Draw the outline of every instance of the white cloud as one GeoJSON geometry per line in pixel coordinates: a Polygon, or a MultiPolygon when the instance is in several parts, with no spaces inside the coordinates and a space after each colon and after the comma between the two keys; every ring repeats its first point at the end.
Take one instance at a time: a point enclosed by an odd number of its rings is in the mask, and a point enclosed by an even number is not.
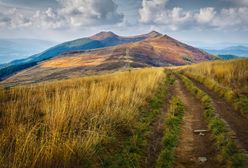
{"type": "Polygon", "coordinates": [[[215,9],[211,7],[206,7],[208,8],[203,8],[199,10],[199,13],[196,13],[195,16],[196,21],[201,24],[205,24],[210,23],[213,19],[215,17],[216,13],[215,9]]]}
{"type": "Polygon", "coordinates": [[[16,8],[14,8],[7,10],[5,13],[1,12],[0,13],[0,27],[5,27],[3,28],[8,27],[12,28],[23,27],[27,27],[31,25],[31,21],[30,18],[19,12],[16,8]]]}
{"type": "Polygon", "coordinates": [[[140,17],[140,21],[143,23],[150,23],[155,22],[162,19],[166,14],[166,2],[167,4],[168,0],[143,0],[142,3],[142,7],[139,11],[140,17]]]}
{"type": "Polygon", "coordinates": [[[184,11],[182,8],[176,7],[171,10],[167,9],[166,6],[168,0],[143,0],[142,3],[142,7],[143,8],[139,9],[140,18],[140,22],[146,24],[154,24],[169,25],[170,28],[174,30],[177,30],[179,26],[181,26],[185,24],[189,24],[192,13],[188,11],[184,11]]]}
{"type": "Polygon", "coordinates": [[[61,15],[65,16],[69,23],[73,26],[89,25],[96,24],[112,24],[121,22],[123,19],[123,15],[117,12],[117,5],[112,1],[114,0],[58,0],[62,7],[59,11],[61,15]]]}
{"type": "MultiPolygon", "coordinates": [[[[202,8],[198,10],[185,10],[182,8],[175,7],[169,10],[166,6],[169,0],[142,0],[142,6],[139,10],[140,19],[140,23],[154,25],[166,26],[172,30],[185,29],[195,29],[193,28],[202,29],[210,28],[223,29],[231,28],[236,30],[243,29],[247,30],[248,24],[248,7],[241,7],[231,8],[216,10],[215,8],[211,7],[202,8]]],[[[241,2],[244,3],[242,0],[238,0],[241,2]]]]}
{"type": "Polygon", "coordinates": [[[60,6],[58,9],[49,8],[45,10],[40,10],[35,12],[31,14],[32,16],[28,15],[26,16],[22,11],[18,11],[11,9],[5,10],[5,13],[0,13],[0,26],[9,26],[12,28],[16,28],[28,26],[49,29],[59,29],[67,27],[74,27],[96,25],[105,25],[114,24],[122,22],[123,18],[122,14],[118,13],[117,9],[117,5],[111,0],[57,0],[60,6]]]}

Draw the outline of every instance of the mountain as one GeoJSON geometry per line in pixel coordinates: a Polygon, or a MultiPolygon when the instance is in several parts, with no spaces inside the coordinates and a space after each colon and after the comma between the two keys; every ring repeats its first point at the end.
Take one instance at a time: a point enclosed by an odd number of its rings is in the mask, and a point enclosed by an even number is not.
{"type": "Polygon", "coordinates": [[[166,35],[160,36],[154,36],[141,41],[123,44],[105,48],[82,51],[68,51],[55,58],[42,62],[39,64],[21,72],[5,80],[4,83],[23,83],[38,82],[53,79],[61,79],[81,76],[83,75],[99,73],[106,71],[110,71],[128,68],[147,67],[155,66],[156,67],[164,66],[181,65],[196,63],[204,61],[215,60],[217,57],[210,55],[203,51],[180,42],[166,35]]]}
{"type": "Polygon", "coordinates": [[[9,76],[13,75],[14,74],[19,71],[23,70],[36,65],[43,61],[53,58],[65,52],[80,50],[86,50],[106,47],[113,46],[126,43],[135,42],[155,37],[161,36],[163,35],[157,32],[153,31],[149,33],[142,35],[130,37],[125,37],[119,36],[111,32],[101,32],[97,34],[90,37],[84,38],[79,39],[63,43],[55,46],[41,53],[37,54],[34,55],[25,59],[16,60],[11,62],[7,64],[2,65],[0,68],[0,80],[2,80],[9,76]]]}
{"type": "Polygon", "coordinates": [[[237,59],[242,58],[234,55],[218,55],[218,57],[220,57],[222,59],[226,60],[237,59]]]}
{"type": "Polygon", "coordinates": [[[220,50],[211,50],[207,49],[204,51],[208,51],[206,52],[217,55],[234,55],[242,57],[248,57],[248,47],[244,46],[230,46],[232,47],[228,47],[220,50]]]}
{"type": "Polygon", "coordinates": [[[37,53],[43,51],[48,48],[55,45],[57,43],[55,42],[42,40],[32,39],[0,39],[0,64],[3,64],[11,61],[17,59],[25,58],[26,57],[37,53]]]}

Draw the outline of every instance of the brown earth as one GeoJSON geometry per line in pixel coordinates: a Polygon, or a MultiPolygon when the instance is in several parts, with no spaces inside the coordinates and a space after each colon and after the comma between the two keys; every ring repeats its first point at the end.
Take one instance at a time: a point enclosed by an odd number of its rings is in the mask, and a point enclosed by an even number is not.
{"type": "Polygon", "coordinates": [[[175,84],[176,89],[174,94],[178,96],[182,101],[185,106],[185,112],[181,129],[181,133],[178,147],[176,148],[175,157],[176,155],[175,166],[177,168],[185,168],[183,167],[192,168],[216,168],[222,167],[220,163],[216,160],[217,156],[217,152],[214,146],[214,142],[211,138],[209,132],[205,133],[201,135],[195,133],[192,131],[199,129],[208,130],[207,124],[204,118],[203,109],[200,101],[187,90],[181,81],[177,80],[175,84]],[[206,162],[200,162],[198,157],[204,157],[208,158],[206,162]]]}
{"type": "Polygon", "coordinates": [[[234,134],[234,137],[238,142],[241,146],[241,147],[246,153],[248,150],[248,119],[241,115],[241,113],[235,110],[234,109],[231,104],[227,102],[224,98],[221,97],[216,93],[212,91],[205,86],[199,82],[192,79],[191,79],[195,85],[201,89],[205,92],[212,98],[216,109],[217,114],[227,123],[230,128],[236,135],[236,137],[234,134]]]}
{"type": "Polygon", "coordinates": [[[168,94],[165,100],[165,104],[163,109],[151,126],[151,132],[148,138],[148,147],[144,158],[141,163],[142,167],[147,168],[154,168],[156,164],[156,161],[162,148],[162,141],[164,129],[164,125],[165,117],[167,113],[168,102],[172,96],[178,96],[182,101],[185,106],[185,112],[180,135],[179,144],[176,150],[175,155],[176,159],[174,167],[181,168],[187,167],[191,168],[199,168],[197,167],[206,168],[218,168],[224,166],[216,160],[217,156],[217,152],[214,146],[214,141],[211,139],[209,131],[202,136],[193,132],[195,130],[199,129],[203,129],[207,130],[207,124],[204,118],[203,112],[203,108],[200,101],[193,96],[185,87],[180,80],[176,80],[175,84],[169,88],[168,94]],[[207,161],[203,163],[199,161],[198,157],[206,157],[207,161]]]}

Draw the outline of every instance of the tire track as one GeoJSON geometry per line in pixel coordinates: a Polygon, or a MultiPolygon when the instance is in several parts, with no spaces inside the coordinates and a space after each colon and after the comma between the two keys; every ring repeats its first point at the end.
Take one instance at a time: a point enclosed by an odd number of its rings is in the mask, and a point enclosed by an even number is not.
{"type": "Polygon", "coordinates": [[[224,98],[222,98],[216,93],[212,91],[205,86],[199,82],[190,78],[193,83],[199,88],[208,94],[212,99],[216,109],[217,114],[223,119],[234,133],[233,135],[233,139],[235,139],[240,145],[242,150],[246,153],[248,153],[248,119],[241,115],[240,112],[239,112],[235,110],[234,109],[231,104],[227,102],[224,98]]]}
{"type": "Polygon", "coordinates": [[[151,126],[151,133],[149,134],[148,141],[148,146],[144,159],[143,159],[141,164],[143,168],[155,168],[156,162],[156,161],[161,150],[162,144],[161,144],[163,136],[164,130],[164,125],[165,117],[167,112],[167,108],[170,100],[172,96],[172,90],[175,88],[171,85],[167,88],[168,92],[167,95],[164,101],[165,103],[161,112],[154,121],[151,126]]]}
{"type": "Polygon", "coordinates": [[[212,139],[211,141],[210,134],[207,132],[202,135],[196,134],[195,135],[194,130],[198,129],[202,129],[207,130],[207,124],[204,118],[203,109],[200,101],[187,90],[180,80],[177,80],[175,84],[175,89],[173,94],[179,97],[182,101],[185,107],[185,112],[181,130],[181,134],[179,140],[179,144],[175,152],[176,159],[175,162],[175,168],[185,168],[183,167],[191,168],[199,168],[197,167],[205,168],[209,168],[209,167],[213,168],[222,167],[221,164],[216,161],[217,156],[217,152],[214,147],[214,143],[212,139]],[[208,160],[201,161],[203,158],[208,160]]]}

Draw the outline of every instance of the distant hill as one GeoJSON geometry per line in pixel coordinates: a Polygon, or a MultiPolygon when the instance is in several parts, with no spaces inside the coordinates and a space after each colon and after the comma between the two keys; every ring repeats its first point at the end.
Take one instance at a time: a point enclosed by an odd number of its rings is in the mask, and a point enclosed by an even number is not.
{"type": "Polygon", "coordinates": [[[55,42],[47,41],[43,40],[31,39],[0,39],[0,64],[8,63],[9,62],[17,59],[21,59],[26,57],[40,52],[43,51],[48,48],[55,45],[57,43],[55,42]]]}
{"type": "Polygon", "coordinates": [[[44,61],[55,57],[60,55],[65,52],[81,50],[86,50],[100,48],[108,47],[131,42],[135,42],[154,37],[160,36],[163,35],[157,32],[153,31],[149,33],[142,35],[129,37],[125,37],[119,36],[111,32],[101,32],[97,34],[90,37],[85,38],[81,38],[76,40],[71,41],[60,44],[48,49],[41,53],[37,54],[36,54],[25,59],[16,60],[9,63],[1,66],[0,69],[0,80],[2,80],[11,75],[17,72],[33,66],[36,65],[42,61],[44,61]]]}
{"type": "MultiPolygon", "coordinates": [[[[149,37],[141,41],[128,43],[105,48],[82,51],[83,50],[67,51],[59,56],[42,62],[35,66],[14,75],[4,81],[6,83],[23,83],[38,82],[53,79],[61,79],[74,77],[106,71],[110,71],[128,68],[147,67],[155,66],[157,67],[162,66],[183,65],[218,59],[216,57],[196,48],[190,46],[180,42],[166,35],[162,36],[157,33],[153,32],[149,33],[149,37]]],[[[105,38],[105,34],[102,35],[100,39],[105,38]]],[[[95,36],[94,39],[99,38],[99,36],[95,36]]],[[[130,39],[137,39],[137,37],[133,38],[130,39]]]]}
{"type": "Polygon", "coordinates": [[[237,59],[242,58],[234,55],[219,55],[217,56],[225,60],[237,59]]]}
{"type": "Polygon", "coordinates": [[[248,57],[248,47],[244,46],[231,46],[233,47],[229,47],[219,50],[210,50],[206,49],[205,51],[207,51],[209,53],[217,55],[234,55],[242,57],[248,57]]]}

